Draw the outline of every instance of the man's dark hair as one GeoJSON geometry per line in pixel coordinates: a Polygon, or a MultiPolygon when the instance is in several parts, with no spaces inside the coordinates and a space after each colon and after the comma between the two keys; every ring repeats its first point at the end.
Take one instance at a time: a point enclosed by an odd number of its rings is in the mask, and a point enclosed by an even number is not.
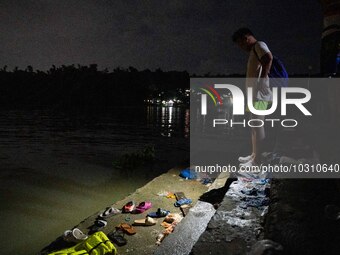
{"type": "Polygon", "coordinates": [[[235,42],[240,39],[244,37],[245,36],[249,35],[253,35],[253,34],[249,28],[243,27],[241,29],[240,27],[237,31],[236,30],[232,36],[232,41],[235,42]]]}

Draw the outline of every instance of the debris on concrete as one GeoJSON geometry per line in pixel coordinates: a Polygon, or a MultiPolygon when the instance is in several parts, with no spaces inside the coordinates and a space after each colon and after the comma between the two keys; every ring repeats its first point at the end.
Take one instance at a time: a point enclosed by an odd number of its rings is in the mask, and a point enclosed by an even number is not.
{"type": "Polygon", "coordinates": [[[199,254],[246,254],[250,252],[251,248],[263,235],[263,222],[266,211],[267,213],[269,199],[268,199],[270,184],[268,179],[260,178],[252,178],[255,176],[244,175],[231,183],[219,207],[209,223],[207,228],[192,249],[192,255],[199,254]]]}

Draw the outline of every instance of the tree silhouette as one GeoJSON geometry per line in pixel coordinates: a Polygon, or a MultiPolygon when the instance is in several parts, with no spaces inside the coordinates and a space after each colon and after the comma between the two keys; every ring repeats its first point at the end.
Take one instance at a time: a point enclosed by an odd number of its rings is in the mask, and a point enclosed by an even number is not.
{"type": "Polygon", "coordinates": [[[74,109],[93,110],[108,109],[120,106],[129,105],[140,105],[144,104],[144,100],[150,97],[155,97],[162,92],[164,99],[172,97],[178,94],[179,88],[189,88],[189,74],[186,72],[179,72],[175,71],[165,72],[159,68],[154,71],[148,69],[141,71],[131,66],[125,69],[118,66],[111,73],[107,68],[102,71],[98,70],[97,64],[90,64],[89,66],[79,65],[64,65],[58,66],[52,65],[50,69],[45,72],[33,69],[29,64],[24,71],[15,66],[12,72],[7,72],[7,65],[1,69],[0,76],[0,105],[12,108],[44,108],[48,107],[54,109],[74,109]]]}

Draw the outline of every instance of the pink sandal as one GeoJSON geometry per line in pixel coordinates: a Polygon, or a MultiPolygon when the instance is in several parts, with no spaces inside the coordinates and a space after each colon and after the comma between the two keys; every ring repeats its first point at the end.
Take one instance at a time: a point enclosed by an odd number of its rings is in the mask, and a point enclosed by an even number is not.
{"type": "Polygon", "coordinates": [[[135,208],[135,203],[134,201],[130,201],[124,205],[122,209],[122,212],[125,213],[131,213],[135,208]]]}
{"type": "Polygon", "coordinates": [[[152,203],[147,201],[143,202],[141,202],[136,208],[133,212],[134,213],[139,214],[144,212],[152,207],[152,203]]]}

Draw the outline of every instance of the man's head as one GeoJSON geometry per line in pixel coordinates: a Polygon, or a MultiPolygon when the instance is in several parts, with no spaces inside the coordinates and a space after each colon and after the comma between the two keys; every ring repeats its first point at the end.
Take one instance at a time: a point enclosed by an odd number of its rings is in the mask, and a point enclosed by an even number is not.
{"type": "Polygon", "coordinates": [[[235,43],[242,49],[249,52],[250,50],[251,52],[252,47],[256,42],[256,40],[253,34],[249,28],[243,27],[234,32],[233,36],[232,34],[232,39],[234,43],[235,43]]]}

